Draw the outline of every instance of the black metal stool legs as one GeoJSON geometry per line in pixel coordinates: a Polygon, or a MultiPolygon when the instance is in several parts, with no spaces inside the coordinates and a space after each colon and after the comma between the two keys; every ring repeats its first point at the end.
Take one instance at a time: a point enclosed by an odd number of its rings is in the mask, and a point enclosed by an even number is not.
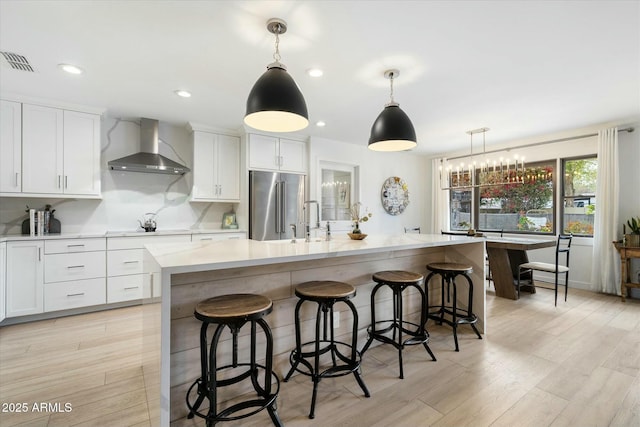
{"type": "Polygon", "coordinates": [[[404,378],[402,349],[407,345],[422,344],[434,362],[436,358],[428,345],[429,336],[424,326],[426,322],[426,315],[427,301],[426,294],[418,284],[410,283],[400,285],[396,284],[392,285],[385,283],[378,283],[373,289],[371,293],[371,314],[372,316],[371,325],[368,329],[369,337],[365,345],[361,351],[361,355],[365,353],[373,341],[376,340],[393,345],[398,350],[399,376],[400,380],[404,378]],[[403,320],[404,311],[403,313],[402,292],[410,286],[416,288],[421,296],[421,323],[417,324],[403,320]],[[391,287],[393,298],[393,319],[377,321],[375,311],[375,295],[382,286],[387,286],[391,287]],[[378,324],[383,324],[388,325],[381,329],[377,329],[378,324]],[[415,330],[409,329],[404,325],[415,326],[415,330]],[[391,337],[383,335],[391,331],[391,337]],[[409,338],[403,339],[406,334],[409,338]]]}
{"type": "Polygon", "coordinates": [[[300,327],[300,309],[305,299],[300,299],[297,304],[295,310],[296,348],[290,354],[291,367],[284,379],[286,383],[295,371],[311,377],[313,385],[309,418],[314,418],[317,397],[318,385],[322,378],[346,375],[352,373],[366,397],[370,397],[370,393],[360,375],[360,353],[356,350],[358,317],[356,307],[348,300],[342,300],[351,310],[353,314],[352,338],[350,344],[336,341],[334,332],[333,307],[336,300],[330,299],[314,302],[318,304],[316,312],[315,333],[315,340],[310,342],[302,343],[300,327]],[[322,368],[320,359],[322,355],[328,353],[332,361],[328,368],[322,368]],[[348,356],[342,353],[338,347],[340,345],[351,349],[348,356]],[[311,351],[302,351],[305,346],[313,346],[311,351]],[[306,359],[313,359],[312,363],[306,359]]]}
{"type": "Polygon", "coordinates": [[[473,283],[468,274],[461,273],[453,271],[439,271],[430,273],[425,280],[425,291],[428,295],[428,285],[432,277],[437,274],[441,276],[441,302],[439,306],[428,306],[427,319],[431,319],[437,321],[439,325],[446,323],[452,327],[455,346],[455,351],[459,351],[459,346],[457,334],[457,326],[460,324],[469,324],[480,340],[482,337],[475,325],[477,322],[477,317],[473,312],[473,283]],[[468,281],[468,302],[466,310],[457,308],[457,287],[455,281],[456,276],[462,276],[468,281]],[[451,306],[446,306],[445,301],[445,282],[447,290],[447,301],[451,301],[450,294],[451,287],[453,289],[453,300],[451,306]],[[451,320],[445,319],[445,314],[451,315],[451,320]],[[431,311],[432,307],[437,310],[431,311]]]}

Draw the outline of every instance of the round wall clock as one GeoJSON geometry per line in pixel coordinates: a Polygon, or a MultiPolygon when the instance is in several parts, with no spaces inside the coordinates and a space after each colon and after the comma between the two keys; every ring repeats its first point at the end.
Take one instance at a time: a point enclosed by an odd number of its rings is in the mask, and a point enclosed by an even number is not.
{"type": "Polygon", "coordinates": [[[409,203],[409,196],[408,187],[404,180],[399,177],[390,177],[382,184],[381,195],[381,200],[383,207],[388,214],[393,215],[398,215],[404,212],[409,203]]]}

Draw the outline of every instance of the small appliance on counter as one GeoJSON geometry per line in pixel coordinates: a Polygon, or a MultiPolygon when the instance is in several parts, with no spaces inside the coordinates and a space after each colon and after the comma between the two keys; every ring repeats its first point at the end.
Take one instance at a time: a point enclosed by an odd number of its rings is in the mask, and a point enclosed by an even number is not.
{"type": "Polygon", "coordinates": [[[156,215],[155,213],[146,213],[143,218],[142,220],[138,220],[139,226],[147,232],[155,232],[157,227],[157,224],[155,219],[156,215]]]}
{"type": "Polygon", "coordinates": [[[44,210],[38,210],[27,207],[26,211],[30,216],[21,223],[21,233],[24,235],[32,235],[30,236],[53,234],[61,234],[61,222],[53,216],[55,209],[51,210],[51,205],[47,204],[44,210]]]}

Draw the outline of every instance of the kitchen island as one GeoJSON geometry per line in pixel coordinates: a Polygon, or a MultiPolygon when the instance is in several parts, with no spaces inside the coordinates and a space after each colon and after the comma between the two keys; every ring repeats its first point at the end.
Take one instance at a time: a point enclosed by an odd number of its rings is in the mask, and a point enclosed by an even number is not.
{"type": "MultiPolygon", "coordinates": [[[[364,344],[370,319],[370,292],[373,286],[371,274],[381,270],[399,269],[425,273],[426,263],[447,261],[464,262],[473,266],[474,310],[479,319],[478,329],[485,332],[484,253],[484,240],[470,237],[416,234],[369,236],[366,240],[356,241],[341,236],[329,241],[304,242],[239,240],[220,242],[146,245],[144,269],[161,283],[162,294],[159,311],[157,299],[147,301],[145,321],[145,354],[150,356],[143,364],[152,424],[165,426],[186,416],[185,394],[192,382],[200,375],[199,322],[192,316],[196,302],[218,295],[233,293],[257,293],[272,298],[274,310],[266,319],[274,333],[274,369],[281,378],[289,367],[288,356],[295,343],[293,312],[297,299],[293,291],[297,284],[311,280],[336,280],[348,282],[356,287],[357,295],[353,300],[359,314],[359,348],[364,344]]],[[[336,337],[349,333],[351,319],[347,309],[336,307],[339,312],[336,327],[336,337]]],[[[419,301],[415,293],[405,292],[405,312],[417,319],[419,301]]],[[[376,301],[376,313],[390,315],[390,294],[376,301]]],[[[303,334],[310,329],[315,312],[302,310],[303,334]]],[[[438,297],[439,285],[429,295],[430,300],[438,297]]],[[[241,339],[239,345],[241,355],[248,340],[241,339]]],[[[231,345],[222,345],[223,358],[231,345]]],[[[466,306],[463,295],[457,305],[466,306]]]]}

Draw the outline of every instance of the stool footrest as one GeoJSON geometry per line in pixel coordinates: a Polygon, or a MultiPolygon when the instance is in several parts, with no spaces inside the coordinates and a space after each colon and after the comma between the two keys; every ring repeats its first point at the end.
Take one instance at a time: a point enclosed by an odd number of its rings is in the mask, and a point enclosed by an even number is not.
{"type": "Polygon", "coordinates": [[[352,361],[351,354],[347,355],[343,354],[338,347],[339,346],[347,350],[352,353],[352,345],[338,341],[334,341],[332,346],[331,341],[326,341],[322,340],[318,342],[322,345],[318,354],[324,354],[331,352],[344,364],[337,364],[334,358],[330,366],[318,372],[314,372],[314,368],[311,362],[307,358],[313,359],[316,355],[315,350],[316,341],[307,342],[301,345],[301,348],[313,346],[314,350],[310,351],[304,351],[299,354],[295,348],[290,354],[290,362],[295,371],[307,376],[320,378],[331,377],[337,377],[347,375],[359,370],[361,361],[361,356],[359,351],[355,350],[356,359],[352,361]],[[307,369],[301,369],[300,365],[304,366],[307,369]]]}
{"type": "MultiPolygon", "coordinates": [[[[275,401],[278,395],[280,387],[279,379],[275,372],[271,371],[271,376],[275,381],[275,390],[268,394],[265,394],[263,389],[255,390],[261,398],[259,399],[252,399],[237,403],[222,410],[213,417],[198,410],[201,402],[202,402],[200,390],[202,383],[202,378],[198,378],[190,387],[187,392],[186,402],[190,412],[187,418],[193,418],[194,415],[214,423],[222,421],[229,421],[242,419],[253,415],[265,409],[269,409],[275,406],[275,401]],[[196,404],[192,405],[190,401],[190,396],[195,386],[198,398],[196,404]],[[231,416],[239,411],[243,411],[250,408],[256,408],[255,410],[235,416],[231,416]]],[[[217,381],[217,388],[234,384],[252,375],[252,369],[249,370],[235,377],[224,380],[217,381]]],[[[236,368],[232,365],[216,368],[216,372],[232,368],[236,368]]],[[[261,370],[266,371],[266,367],[259,364],[255,364],[256,371],[261,370]]],[[[251,363],[240,363],[235,366],[251,366],[251,363]]],[[[210,406],[215,403],[209,402],[210,406]]],[[[208,396],[204,395],[205,399],[208,396]]]]}
{"type": "MultiPolygon", "coordinates": [[[[453,307],[449,306],[445,306],[444,308],[440,306],[431,306],[428,308],[437,308],[437,311],[428,311],[427,318],[440,322],[444,322],[451,326],[453,323],[453,319],[448,319],[443,317],[443,313],[453,317],[453,313],[454,315],[453,307]]],[[[473,324],[477,323],[478,319],[474,313],[470,314],[466,311],[456,309],[456,324],[473,324]]]]}
{"type": "Polygon", "coordinates": [[[389,326],[382,329],[377,329],[373,330],[372,326],[368,327],[367,331],[370,337],[376,340],[386,343],[391,344],[398,349],[407,345],[415,345],[429,342],[429,335],[427,331],[418,332],[420,325],[409,321],[389,320],[375,321],[375,325],[389,323],[389,326]],[[410,336],[400,344],[392,338],[386,336],[385,334],[393,331],[394,336],[397,330],[401,330],[403,334],[410,336]],[[404,325],[409,325],[415,327],[415,330],[411,330],[404,327],[404,325]]]}

